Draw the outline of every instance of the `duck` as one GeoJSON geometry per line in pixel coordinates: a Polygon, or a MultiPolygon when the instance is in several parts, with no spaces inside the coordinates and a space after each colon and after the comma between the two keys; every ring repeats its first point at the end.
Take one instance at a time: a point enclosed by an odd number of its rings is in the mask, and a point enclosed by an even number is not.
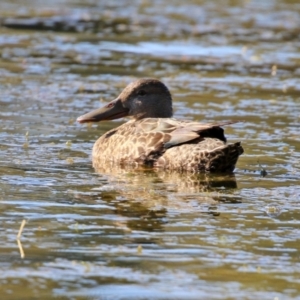
{"type": "Polygon", "coordinates": [[[173,119],[172,95],[166,85],[158,79],[152,78],[143,78],[135,81],[126,86],[117,98],[100,108],[76,118],[79,123],[95,122],[113,120],[125,117],[132,118],[125,123],[104,133],[94,144],[92,152],[93,167],[97,169],[104,165],[109,164],[123,166],[142,166],[181,172],[186,171],[196,173],[232,173],[239,157],[244,151],[240,142],[227,143],[223,127],[238,122],[230,121],[210,123],[201,123],[194,121],[173,119]]]}

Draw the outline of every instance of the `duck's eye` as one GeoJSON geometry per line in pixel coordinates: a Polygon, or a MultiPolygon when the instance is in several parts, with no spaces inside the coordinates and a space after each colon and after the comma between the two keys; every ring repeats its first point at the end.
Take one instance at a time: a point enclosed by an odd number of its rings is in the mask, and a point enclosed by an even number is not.
{"type": "Polygon", "coordinates": [[[110,108],[114,107],[115,103],[109,103],[105,106],[108,108],[110,108]]]}
{"type": "Polygon", "coordinates": [[[139,96],[143,96],[146,95],[146,91],[144,90],[140,90],[138,93],[139,96]]]}

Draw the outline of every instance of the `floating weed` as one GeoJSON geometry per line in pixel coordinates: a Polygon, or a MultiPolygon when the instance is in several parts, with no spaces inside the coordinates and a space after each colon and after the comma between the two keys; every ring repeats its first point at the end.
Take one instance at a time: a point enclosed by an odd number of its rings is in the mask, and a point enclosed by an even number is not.
{"type": "Polygon", "coordinates": [[[79,230],[79,225],[77,221],[74,225],[74,229],[77,233],[79,230]]]}
{"type": "MultiPolygon", "coordinates": [[[[150,189],[149,191],[149,195],[152,195],[153,196],[157,194],[155,190],[154,189],[150,189]]],[[[146,188],[143,189],[146,190],[146,188]]]]}
{"type": "Polygon", "coordinates": [[[259,159],[257,162],[260,168],[260,176],[262,177],[266,177],[268,174],[266,170],[262,167],[259,161],[259,159]]]}
{"type": "Polygon", "coordinates": [[[84,261],[80,261],[81,265],[85,268],[85,272],[88,272],[86,273],[90,272],[91,268],[91,264],[88,262],[84,261]]]}
{"type": "Polygon", "coordinates": [[[26,149],[29,147],[29,134],[28,130],[25,134],[25,143],[23,144],[23,148],[26,149]]]}
{"type": "Polygon", "coordinates": [[[72,145],[72,142],[73,141],[69,140],[66,142],[66,145],[69,149],[72,145]]]}
{"type": "Polygon", "coordinates": [[[282,151],[288,153],[290,150],[288,146],[284,146],[282,149],[282,151]]]}
{"type": "Polygon", "coordinates": [[[210,206],[208,209],[208,213],[214,216],[219,216],[220,214],[220,212],[216,210],[218,210],[218,207],[216,206],[210,206]]]}
{"type": "Polygon", "coordinates": [[[74,164],[74,159],[70,157],[69,156],[66,160],[67,163],[70,164],[74,164]]]}
{"type": "Polygon", "coordinates": [[[266,177],[268,173],[267,172],[265,169],[262,169],[260,172],[261,177],[266,177]]]}
{"type": "Polygon", "coordinates": [[[285,85],[287,84],[283,85],[282,89],[283,93],[287,93],[287,85],[285,85]]]}
{"type": "Polygon", "coordinates": [[[250,61],[253,62],[257,62],[261,61],[261,56],[257,55],[253,55],[250,57],[250,61]]]}
{"type": "Polygon", "coordinates": [[[280,206],[274,205],[269,205],[271,206],[266,206],[265,209],[265,213],[266,211],[267,215],[271,217],[275,217],[279,216],[282,212],[282,208],[280,206]]]}
{"type": "Polygon", "coordinates": [[[80,93],[82,93],[86,90],[85,89],[84,85],[80,85],[78,89],[79,94],[80,93]]]}
{"type": "Polygon", "coordinates": [[[20,239],[24,228],[26,223],[26,220],[23,220],[20,226],[19,233],[18,231],[17,239],[20,239]]]}
{"type": "Polygon", "coordinates": [[[248,47],[247,46],[243,46],[241,50],[241,54],[244,56],[245,56],[248,50],[248,47]]]}
{"type": "Polygon", "coordinates": [[[261,273],[261,267],[259,265],[257,268],[257,273],[261,273]]]}
{"type": "Polygon", "coordinates": [[[273,65],[271,69],[271,74],[272,76],[276,76],[277,72],[277,65],[273,65]]]}
{"type": "Polygon", "coordinates": [[[20,257],[23,259],[25,256],[25,255],[20,239],[24,228],[26,223],[26,221],[24,218],[23,221],[21,223],[18,234],[17,235],[17,242],[20,253],[20,257]]]}
{"type": "Polygon", "coordinates": [[[17,242],[20,253],[20,257],[23,259],[25,256],[25,255],[22,245],[21,241],[18,239],[17,238],[17,242]]]}
{"type": "Polygon", "coordinates": [[[248,265],[244,264],[243,267],[244,271],[248,271],[248,265]]]}
{"type": "Polygon", "coordinates": [[[223,235],[219,237],[219,242],[222,244],[227,244],[228,242],[227,237],[223,235]]]}
{"type": "Polygon", "coordinates": [[[142,245],[138,245],[137,250],[137,254],[140,255],[141,255],[143,250],[142,245]]]}

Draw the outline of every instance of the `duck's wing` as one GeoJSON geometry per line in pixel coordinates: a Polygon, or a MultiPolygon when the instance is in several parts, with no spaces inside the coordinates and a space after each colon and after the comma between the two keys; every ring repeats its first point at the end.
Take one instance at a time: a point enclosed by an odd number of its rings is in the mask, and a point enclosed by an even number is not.
{"type": "Polygon", "coordinates": [[[179,123],[177,120],[170,118],[146,118],[135,122],[134,125],[136,126],[137,132],[142,133],[159,132],[166,133],[170,133],[177,129],[179,127],[179,123]]]}
{"type": "Polygon", "coordinates": [[[226,143],[226,139],[224,135],[224,131],[221,126],[229,125],[237,122],[231,121],[215,123],[209,123],[203,124],[195,122],[184,121],[180,121],[175,119],[167,118],[166,119],[162,118],[157,119],[151,118],[147,118],[149,119],[144,119],[136,123],[137,132],[141,133],[140,134],[140,139],[145,143],[156,149],[161,149],[162,147],[166,149],[182,144],[190,142],[196,139],[203,138],[207,137],[216,138],[226,143]]]}

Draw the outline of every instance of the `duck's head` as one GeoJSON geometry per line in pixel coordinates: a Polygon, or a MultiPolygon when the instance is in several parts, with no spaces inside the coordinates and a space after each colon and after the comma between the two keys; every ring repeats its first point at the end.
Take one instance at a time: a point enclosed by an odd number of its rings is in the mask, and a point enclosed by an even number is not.
{"type": "Polygon", "coordinates": [[[112,120],[127,116],[131,116],[135,119],[150,118],[167,118],[172,116],[172,97],[167,87],[160,81],[156,79],[140,79],[129,84],[116,99],[110,102],[103,107],[92,111],[84,115],[80,116],[77,120],[79,123],[92,122],[96,122],[106,120],[112,120]]]}

